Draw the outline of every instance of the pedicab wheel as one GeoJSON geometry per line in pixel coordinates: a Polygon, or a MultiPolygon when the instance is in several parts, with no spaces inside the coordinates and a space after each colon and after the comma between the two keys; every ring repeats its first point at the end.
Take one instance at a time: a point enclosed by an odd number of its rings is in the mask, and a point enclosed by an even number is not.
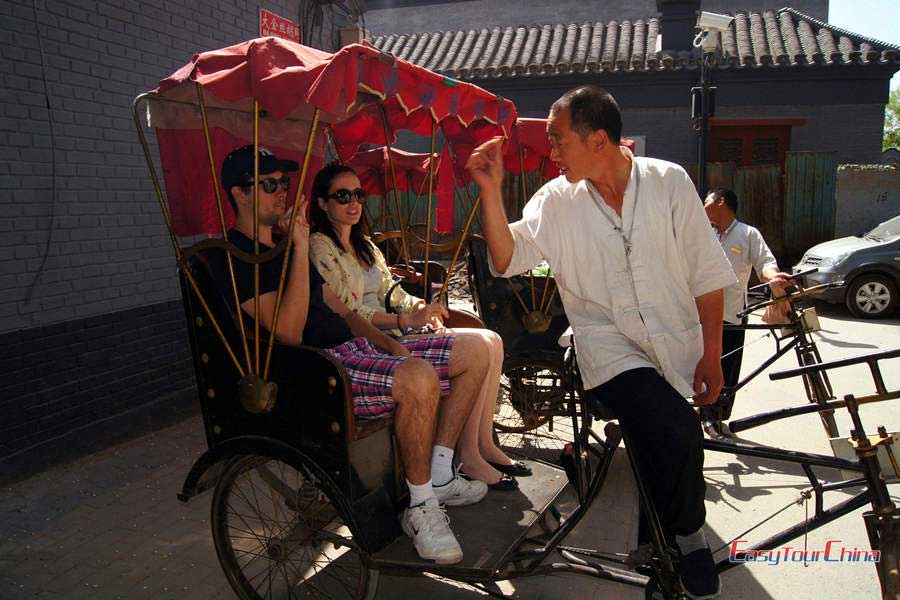
{"type": "Polygon", "coordinates": [[[534,448],[541,449],[561,449],[565,443],[572,440],[573,430],[571,418],[567,411],[567,401],[563,381],[562,366],[539,360],[531,362],[524,361],[504,367],[500,382],[500,389],[494,416],[494,427],[499,445],[522,449],[534,448]]]}
{"type": "Polygon", "coordinates": [[[889,514],[879,515],[869,511],[863,515],[872,548],[880,551],[880,558],[876,566],[882,593],[882,598],[893,600],[900,597],[900,513],[895,509],[889,514]]]}
{"type": "MultiPolygon", "coordinates": [[[[822,372],[808,374],[804,376],[809,391],[808,396],[811,402],[822,404],[833,398],[822,377],[822,372]]],[[[834,414],[835,410],[831,409],[818,412],[826,433],[831,438],[839,437],[839,431],[834,414]]]]}
{"type": "Polygon", "coordinates": [[[324,473],[314,465],[289,464],[281,460],[261,455],[249,455],[236,458],[227,466],[216,488],[212,503],[211,521],[213,537],[219,561],[232,588],[242,600],[317,598],[367,600],[374,597],[378,584],[378,571],[368,569],[363,550],[356,544],[352,519],[342,495],[324,473]]]}

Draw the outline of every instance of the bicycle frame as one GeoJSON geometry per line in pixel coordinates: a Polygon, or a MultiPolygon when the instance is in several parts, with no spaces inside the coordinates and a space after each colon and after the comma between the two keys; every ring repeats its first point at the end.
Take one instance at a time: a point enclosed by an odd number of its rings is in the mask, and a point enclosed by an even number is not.
{"type": "MultiPolygon", "coordinates": [[[[828,285],[805,289],[801,286],[795,291],[781,298],[756,304],[748,307],[738,314],[742,317],[757,309],[774,303],[787,301],[790,308],[788,314],[789,324],[734,324],[726,323],[723,327],[723,331],[736,331],[761,330],[773,333],[776,344],[775,352],[734,385],[723,389],[719,398],[733,403],[733,399],[737,392],[790,350],[794,348],[799,366],[822,363],[821,357],[815,343],[810,334],[814,330],[805,316],[805,311],[797,310],[790,301],[812,293],[828,285]]],[[[728,421],[727,425],[716,421],[710,421],[704,426],[708,432],[719,431],[720,425],[726,425],[732,434],[775,420],[809,412],[805,406],[728,421]]],[[[806,397],[811,404],[821,405],[827,400],[833,399],[831,384],[825,372],[805,373],[802,380],[806,397]]],[[[828,437],[836,437],[838,433],[832,412],[828,410],[819,411],[828,437]]],[[[796,277],[814,272],[816,268],[795,274],[796,277]]],[[[767,286],[763,284],[752,289],[767,286]]]]}
{"type": "MultiPolygon", "coordinates": [[[[823,455],[757,445],[746,445],[733,442],[704,439],[704,450],[778,461],[800,465],[812,488],[801,495],[807,499],[814,498],[815,511],[812,517],[776,533],[718,562],[715,567],[721,573],[740,565],[748,554],[777,547],[830,523],[868,504],[873,507],[863,515],[872,549],[879,550],[883,547],[894,553],[900,533],[900,513],[892,502],[874,448],[890,439],[880,431],[878,436],[868,437],[858,413],[859,404],[900,398],[900,390],[887,390],[877,362],[881,360],[900,357],[900,349],[866,356],[807,366],[771,375],[772,380],[804,375],[865,362],[869,365],[877,393],[857,398],[849,394],[842,399],[801,407],[803,414],[846,407],[854,423],[853,437],[858,460],[850,460],[823,455]],[[860,477],[827,484],[820,482],[813,467],[824,467],[859,473],[860,477]],[[828,509],[824,508],[824,493],[858,487],[865,488],[846,500],[828,509]]],[[[900,591],[896,567],[879,562],[876,566],[884,597],[893,599],[900,591]]],[[[648,499],[641,477],[632,464],[642,505],[648,511],[652,530],[659,529],[658,519],[648,499]]],[[[572,552],[609,561],[609,557],[600,551],[559,546],[567,558],[579,562],[572,552]]],[[[590,560],[579,560],[583,565],[598,571],[594,575],[621,582],[620,574],[590,560]]],[[[667,560],[670,552],[661,539],[656,537],[652,544],[655,557],[667,560]]],[[[589,505],[596,496],[596,473],[586,498],[589,505]]]]}
{"type": "MultiPolygon", "coordinates": [[[[737,325],[727,324],[723,326],[725,330],[768,331],[775,333],[776,351],[733,386],[724,388],[721,397],[733,396],[741,389],[779,359],[793,349],[801,366],[812,363],[810,361],[804,362],[804,356],[811,356],[815,359],[812,364],[821,362],[821,358],[813,340],[810,339],[801,320],[797,317],[788,324],[745,324],[737,325]],[[787,329],[791,330],[790,334],[778,336],[778,332],[787,329]]],[[[778,419],[809,413],[809,404],[777,411],[777,416],[767,413],[732,420],[727,423],[730,432],[737,433],[778,419]]],[[[813,396],[812,384],[804,377],[804,388],[808,400],[814,407],[817,401],[813,396]]],[[[831,386],[826,373],[820,373],[826,391],[831,394],[831,386]]]]}

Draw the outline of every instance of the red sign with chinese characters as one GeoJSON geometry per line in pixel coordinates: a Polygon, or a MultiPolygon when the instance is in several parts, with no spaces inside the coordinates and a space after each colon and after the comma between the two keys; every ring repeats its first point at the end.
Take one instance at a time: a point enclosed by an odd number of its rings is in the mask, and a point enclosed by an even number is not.
{"type": "Polygon", "coordinates": [[[300,43],[300,25],[264,9],[260,9],[259,24],[259,33],[261,37],[272,36],[289,40],[300,43]]]}

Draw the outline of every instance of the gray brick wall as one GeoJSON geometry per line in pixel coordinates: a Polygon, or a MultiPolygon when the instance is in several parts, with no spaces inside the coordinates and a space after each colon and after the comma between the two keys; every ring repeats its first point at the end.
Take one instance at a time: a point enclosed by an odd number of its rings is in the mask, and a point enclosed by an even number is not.
{"type": "Polygon", "coordinates": [[[104,0],[47,0],[23,3],[1,0],[0,5],[0,78],[0,188],[5,206],[0,221],[0,332],[14,331],[170,301],[177,297],[177,286],[171,250],[130,113],[131,99],[188,61],[194,52],[230,45],[256,36],[260,6],[297,21],[300,0],[273,0],[259,4],[238,0],[201,0],[189,3],[166,0],[115,2],[104,0]]]}
{"type": "MultiPolygon", "coordinates": [[[[874,163],[880,162],[884,106],[863,104],[865,105],[797,105],[737,106],[719,107],[716,117],[726,119],[746,119],[804,118],[808,121],[805,125],[792,127],[790,151],[835,152],[837,162],[874,163]]],[[[697,139],[690,126],[690,107],[662,109],[630,109],[623,107],[623,116],[626,135],[646,135],[648,155],[683,163],[695,163],[697,159],[697,139]]]]}
{"type": "Polygon", "coordinates": [[[896,216],[900,215],[900,165],[863,165],[845,164],[838,167],[836,185],[835,228],[835,237],[857,235],[874,227],[880,223],[896,216]]]}
{"type": "MultiPolygon", "coordinates": [[[[366,26],[372,35],[392,33],[412,33],[451,30],[464,30],[495,26],[514,26],[519,24],[580,22],[586,20],[637,20],[657,16],[656,0],[607,0],[588,2],[576,0],[537,1],[505,0],[474,0],[474,1],[428,4],[424,6],[370,10],[365,13],[366,26]]],[[[702,0],[702,10],[732,14],[737,11],[779,9],[786,5],[823,21],[827,20],[828,0],[795,0],[788,2],[781,0],[702,0]]]]}
{"type": "Polygon", "coordinates": [[[0,479],[23,476],[46,465],[156,427],[195,410],[195,388],[173,254],[131,116],[132,99],[190,60],[194,53],[237,43],[257,36],[259,7],[298,21],[300,0],[268,0],[261,5],[243,0],[201,0],[190,3],[162,0],[116,2],[109,0],[37,0],[33,3],[0,0],[0,203],[0,405],[0,479]]]}

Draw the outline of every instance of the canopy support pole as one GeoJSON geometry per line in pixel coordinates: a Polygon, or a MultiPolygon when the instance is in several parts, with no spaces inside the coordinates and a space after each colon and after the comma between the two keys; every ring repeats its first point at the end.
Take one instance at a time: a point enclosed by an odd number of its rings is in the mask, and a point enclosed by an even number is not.
{"type": "Polygon", "coordinates": [[[429,274],[429,266],[432,217],[434,178],[434,164],[436,129],[436,123],[432,118],[431,127],[431,143],[428,178],[429,182],[429,188],[426,219],[425,244],[423,278],[423,288],[425,291],[425,297],[426,303],[431,303],[432,295],[430,287],[429,274]]]}
{"type": "Polygon", "coordinates": [[[178,242],[156,170],[153,161],[152,155],[140,120],[137,114],[137,108],[139,103],[147,98],[148,94],[142,94],[135,98],[132,105],[132,115],[150,173],[153,185],[175,253],[176,261],[200,302],[205,312],[239,373],[243,377],[245,372],[208,305],[202,295],[190,269],[189,265],[185,263],[181,248],[178,242]]]}
{"type": "Polygon", "coordinates": [[[267,378],[269,370],[277,326],[286,279],[287,269],[291,254],[293,240],[292,229],[297,226],[295,222],[301,218],[306,219],[306,215],[299,215],[298,213],[310,161],[320,118],[320,110],[317,106],[314,111],[304,155],[304,157],[291,214],[290,227],[292,231],[287,231],[287,243],[284,255],[274,309],[272,328],[272,332],[269,337],[265,363],[262,375],[263,379],[267,378]]]}
{"type": "Polygon", "coordinates": [[[446,278],[442,286],[439,297],[443,298],[447,290],[450,279],[457,260],[458,258],[472,222],[476,213],[477,208],[480,201],[480,194],[475,200],[472,209],[469,213],[466,223],[462,231],[454,254],[448,268],[446,278]]]}
{"type": "Polygon", "coordinates": [[[406,227],[403,218],[402,209],[397,190],[397,184],[396,173],[391,150],[391,138],[387,114],[383,104],[379,102],[378,105],[382,119],[382,123],[385,140],[385,145],[388,151],[388,158],[392,181],[393,181],[393,191],[397,212],[397,217],[399,221],[399,227],[401,235],[401,246],[402,254],[406,264],[409,265],[410,261],[409,251],[406,236],[406,227]]]}
{"type": "MultiPolygon", "coordinates": [[[[253,108],[253,140],[254,154],[253,169],[254,173],[253,178],[253,213],[254,255],[259,256],[259,125],[259,102],[254,99],[253,108]]],[[[254,266],[254,366],[253,373],[258,375],[260,366],[259,327],[260,267],[258,261],[254,266]]],[[[271,336],[275,336],[274,327],[271,336]]]]}
{"type": "MultiPolygon", "coordinates": [[[[520,172],[519,177],[523,203],[527,195],[525,176],[524,155],[522,145],[518,144],[518,155],[520,166],[520,172]]],[[[533,268],[530,272],[530,287],[532,303],[531,302],[532,309],[537,308],[536,299],[534,277],[533,268]]]]}
{"type": "MultiPolygon", "coordinates": [[[[227,241],[227,232],[220,187],[217,174],[203,90],[200,84],[196,82],[196,88],[209,164],[211,177],[215,194],[219,219],[223,238],[227,241]]],[[[237,320],[239,325],[240,335],[247,369],[251,371],[252,367],[246,333],[244,328],[243,311],[240,306],[240,302],[236,284],[236,279],[233,266],[232,254],[226,250],[226,256],[232,290],[235,303],[237,320]]]]}

